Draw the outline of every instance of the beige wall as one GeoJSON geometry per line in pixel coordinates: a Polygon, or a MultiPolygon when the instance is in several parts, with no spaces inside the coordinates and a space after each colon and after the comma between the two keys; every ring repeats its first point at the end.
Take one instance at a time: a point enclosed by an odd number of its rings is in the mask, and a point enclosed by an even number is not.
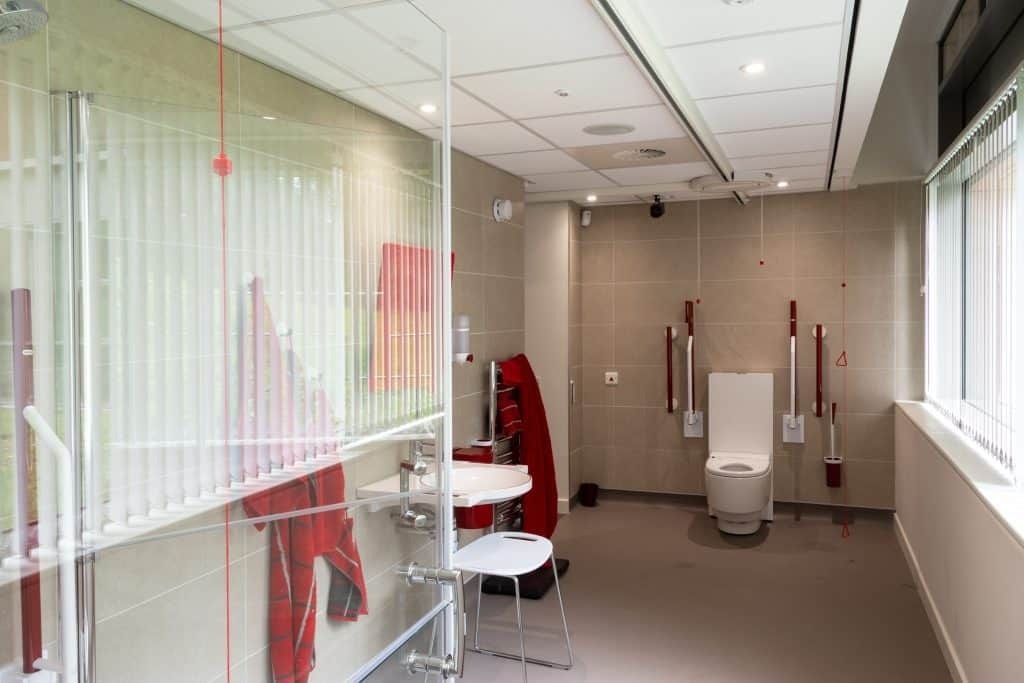
{"type": "Polygon", "coordinates": [[[455,313],[470,314],[472,328],[471,347],[474,357],[473,364],[453,368],[454,420],[454,445],[466,446],[474,439],[486,437],[488,370],[490,361],[506,359],[525,350],[524,253],[524,189],[522,180],[459,152],[453,151],[452,187],[452,244],[456,256],[453,289],[453,308],[455,313]],[[499,197],[513,200],[513,220],[497,224],[492,217],[492,200],[499,197]]]}
{"type": "MultiPolygon", "coordinates": [[[[775,412],[781,415],[788,403],[788,301],[794,297],[799,305],[798,369],[798,411],[806,415],[806,444],[783,444],[776,424],[775,499],[887,508],[893,505],[893,399],[918,397],[923,391],[923,310],[919,291],[921,206],[920,184],[914,182],[863,187],[849,192],[788,194],[769,197],[764,203],[764,266],[759,265],[761,242],[758,200],[744,207],[731,200],[701,201],[700,247],[698,252],[697,202],[671,203],[663,219],[651,219],[644,204],[594,208],[593,225],[579,232],[582,288],[583,478],[608,488],[702,494],[706,440],[683,439],[680,418],[665,411],[664,326],[682,325],[684,300],[698,298],[696,344],[698,406],[706,411],[706,375],[711,371],[772,371],[775,375],[775,412]],[[827,442],[827,421],[812,416],[815,368],[810,325],[819,320],[828,327],[827,358],[834,360],[843,346],[842,280],[844,261],[847,275],[846,344],[850,364],[844,372],[828,363],[827,398],[840,403],[847,461],[843,488],[825,488],[822,455],[827,442]],[[619,387],[604,387],[603,372],[614,369],[620,373],[619,387]]],[[[681,397],[685,345],[676,344],[676,395],[681,397]]]]}
{"type": "Polygon", "coordinates": [[[570,500],[577,495],[580,484],[583,480],[584,428],[583,422],[584,410],[582,394],[582,310],[581,306],[582,278],[580,263],[580,207],[570,203],[569,285],[569,368],[570,390],[569,433],[569,494],[570,500]]]}

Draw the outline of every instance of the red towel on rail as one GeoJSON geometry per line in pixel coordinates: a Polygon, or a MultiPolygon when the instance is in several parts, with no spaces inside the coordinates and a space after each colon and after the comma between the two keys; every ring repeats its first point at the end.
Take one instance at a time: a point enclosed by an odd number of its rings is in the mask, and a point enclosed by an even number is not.
{"type": "MultiPolygon", "coordinates": [[[[269,639],[273,681],[277,683],[305,683],[315,665],[315,639],[317,591],[314,569],[314,558],[324,557],[330,569],[331,580],[328,597],[327,611],[329,618],[352,621],[367,613],[366,588],[353,530],[354,521],[344,508],[312,514],[298,514],[289,518],[270,522],[269,639]]],[[[250,518],[302,511],[312,507],[326,506],[343,502],[345,481],[342,465],[338,463],[316,472],[248,496],[243,501],[250,518]]],[[[257,528],[261,530],[265,524],[257,523],[257,528]]]]}
{"type": "Polygon", "coordinates": [[[503,383],[517,388],[522,424],[520,443],[520,463],[526,465],[533,480],[533,488],[523,496],[523,531],[550,538],[556,528],[558,517],[557,506],[558,500],[556,479],[552,448],[546,415],[538,383],[526,355],[519,354],[511,359],[500,363],[503,383]]]}

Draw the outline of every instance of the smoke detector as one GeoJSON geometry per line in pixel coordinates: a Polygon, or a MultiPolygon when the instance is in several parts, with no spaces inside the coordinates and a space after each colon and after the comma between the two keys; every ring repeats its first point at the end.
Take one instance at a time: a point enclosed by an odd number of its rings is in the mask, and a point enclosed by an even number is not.
{"type": "Polygon", "coordinates": [[[585,133],[592,135],[607,136],[621,135],[630,133],[636,130],[634,126],[627,124],[616,124],[596,124],[587,126],[582,129],[585,133]]]}
{"type": "Polygon", "coordinates": [[[774,185],[771,173],[766,173],[747,178],[734,178],[725,181],[718,175],[707,175],[692,179],[689,183],[691,189],[698,192],[718,193],[725,192],[746,192],[765,188],[774,185]]]}
{"type": "Polygon", "coordinates": [[[638,148],[623,150],[613,153],[612,157],[618,160],[625,161],[635,161],[648,160],[660,158],[667,154],[664,150],[653,148],[638,148]]]}

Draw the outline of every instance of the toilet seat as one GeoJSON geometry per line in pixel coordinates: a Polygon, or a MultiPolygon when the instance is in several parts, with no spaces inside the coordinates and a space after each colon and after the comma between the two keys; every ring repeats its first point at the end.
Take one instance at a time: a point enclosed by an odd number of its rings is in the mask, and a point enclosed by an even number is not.
{"type": "Polygon", "coordinates": [[[771,457],[767,454],[718,452],[712,452],[706,464],[706,472],[711,475],[734,478],[750,478],[762,476],[771,469],[771,457]]]}

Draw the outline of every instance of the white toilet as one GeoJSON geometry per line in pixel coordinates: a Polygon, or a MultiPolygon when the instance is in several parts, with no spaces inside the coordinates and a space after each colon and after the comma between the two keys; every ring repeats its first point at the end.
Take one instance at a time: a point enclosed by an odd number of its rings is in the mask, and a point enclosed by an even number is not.
{"type": "Polygon", "coordinates": [[[772,485],[773,433],[773,375],[768,373],[710,373],[709,380],[708,436],[710,454],[705,467],[706,486],[709,514],[717,518],[718,527],[722,532],[739,535],[754,534],[764,520],[771,520],[773,511],[772,485]]]}

